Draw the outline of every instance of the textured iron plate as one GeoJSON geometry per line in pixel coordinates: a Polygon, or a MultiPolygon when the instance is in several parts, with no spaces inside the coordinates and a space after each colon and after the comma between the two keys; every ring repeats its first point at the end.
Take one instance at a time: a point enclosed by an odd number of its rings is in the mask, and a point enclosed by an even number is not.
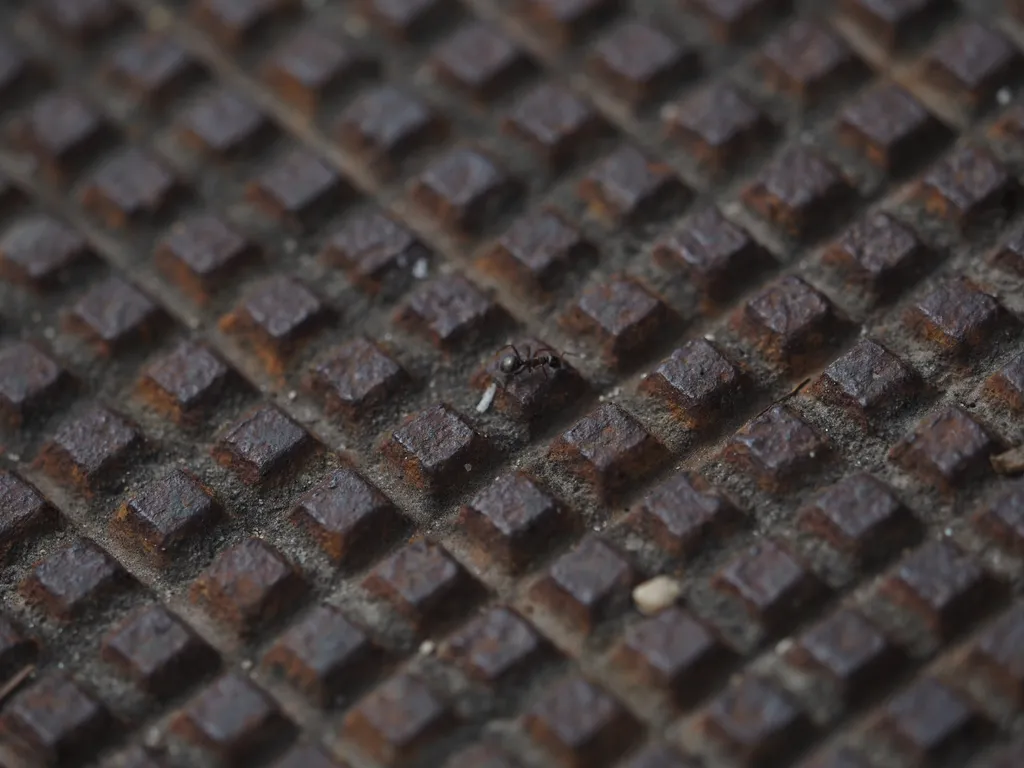
{"type": "Polygon", "coordinates": [[[0,765],[419,767],[1024,766],[1024,487],[1019,480],[1024,424],[1024,243],[1018,182],[1024,169],[1024,2],[998,0],[8,0],[0,19],[0,765]],[[643,616],[632,589],[658,575],[681,592],[674,606],[643,616]],[[498,367],[511,342],[522,352],[565,355],[506,378],[498,367]]]}

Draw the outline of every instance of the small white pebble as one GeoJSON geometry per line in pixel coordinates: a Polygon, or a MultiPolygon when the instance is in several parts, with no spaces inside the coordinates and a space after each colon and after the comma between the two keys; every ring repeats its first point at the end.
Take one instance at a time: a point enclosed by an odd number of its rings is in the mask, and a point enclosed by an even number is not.
{"type": "Polygon", "coordinates": [[[429,265],[426,259],[421,258],[416,261],[413,266],[412,271],[414,278],[421,280],[427,278],[429,271],[429,265]]]}
{"type": "Polygon", "coordinates": [[[482,396],[476,407],[476,411],[479,413],[483,413],[487,412],[492,404],[496,394],[497,388],[497,383],[492,382],[485,391],[482,396]]]}
{"type": "Polygon", "coordinates": [[[682,592],[679,582],[668,576],[661,575],[653,578],[639,585],[633,590],[632,595],[634,602],[641,613],[648,616],[653,615],[671,606],[681,596],[682,592]]]}
{"type": "Polygon", "coordinates": [[[470,472],[472,471],[472,464],[468,463],[464,465],[465,471],[470,472]]]}
{"type": "Polygon", "coordinates": [[[161,31],[170,27],[173,22],[173,18],[169,12],[161,7],[150,9],[146,15],[146,23],[149,29],[155,31],[161,31]]]}
{"type": "Polygon", "coordinates": [[[368,23],[362,17],[351,15],[345,18],[343,25],[347,33],[355,37],[361,37],[366,35],[368,31],[368,23]]]}
{"type": "Polygon", "coordinates": [[[1012,91],[1008,88],[1004,87],[997,91],[996,96],[997,103],[1001,106],[1006,106],[1012,101],[1012,91]]]}
{"type": "Polygon", "coordinates": [[[434,641],[430,640],[424,640],[419,647],[419,653],[422,655],[429,655],[433,654],[436,649],[436,645],[434,641]]]}
{"type": "Polygon", "coordinates": [[[714,333],[708,333],[704,334],[704,339],[710,342],[714,342],[716,337],[714,333]]]}
{"type": "Polygon", "coordinates": [[[663,106],[660,111],[660,117],[662,121],[673,122],[680,116],[681,111],[679,106],[672,103],[670,103],[663,106]]]}
{"type": "Polygon", "coordinates": [[[297,391],[293,390],[292,390],[288,392],[287,396],[290,401],[292,401],[296,400],[297,396],[297,391]]]}

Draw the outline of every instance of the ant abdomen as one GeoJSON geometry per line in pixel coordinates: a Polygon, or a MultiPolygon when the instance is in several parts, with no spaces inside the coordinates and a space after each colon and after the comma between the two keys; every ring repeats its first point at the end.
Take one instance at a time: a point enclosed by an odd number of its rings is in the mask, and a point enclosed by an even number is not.
{"type": "Polygon", "coordinates": [[[505,374],[512,374],[522,367],[523,362],[519,356],[515,354],[510,354],[503,357],[500,361],[498,367],[501,372],[505,374]]]}

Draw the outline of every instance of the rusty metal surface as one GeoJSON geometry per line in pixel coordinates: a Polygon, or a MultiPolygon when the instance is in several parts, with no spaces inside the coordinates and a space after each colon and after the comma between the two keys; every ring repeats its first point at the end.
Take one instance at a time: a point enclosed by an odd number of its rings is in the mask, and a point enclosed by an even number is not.
{"type": "Polygon", "coordinates": [[[0,765],[540,768],[1024,766],[1024,501],[1019,446],[1024,438],[1024,247],[1018,182],[1024,169],[1024,105],[1015,100],[1024,70],[1024,2],[1006,0],[10,0],[0,17],[0,765]],[[680,589],[676,604],[643,616],[632,589],[659,574],[680,589]],[[508,342],[535,364],[502,381],[508,342]]]}

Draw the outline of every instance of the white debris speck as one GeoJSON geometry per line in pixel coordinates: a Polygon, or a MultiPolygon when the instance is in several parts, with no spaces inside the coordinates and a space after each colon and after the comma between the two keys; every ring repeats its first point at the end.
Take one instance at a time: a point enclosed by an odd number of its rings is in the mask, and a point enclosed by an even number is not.
{"type": "Polygon", "coordinates": [[[944,535],[950,538],[953,534],[953,529],[949,527],[946,527],[944,531],[944,535]]]}
{"type": "Polygon", "coordinates": [[[492,404],[496,394],[497,388],[497,383],[492,382],[484,392],[476,407],[477,413],[483,413],[487,412],[492,404]]]}
{"type": "Polygon", "coordinates": [[[12,454],[8,454],[9,459],[14,462],[18,462],[21,458],[19,454],[11,453],[12,454]]]}
{"type": "Polygon", "coordinates": [[[249,671],[253,666],[252,660],[248,659],[243,659],[240,664],[241,668],[246,671],[249,671]]]}
{"type": "Polygon", "coordinates": [[[422,655],[431,655],[436,649],[436,645],[434,641],[430,640],[425,640],[420,644],[419,649],[419,653],[422,655]]]}
{"type": "Polygon", "coordinates": [[[472,464],[468,463],[464,465],[465,471],[470,472],[472,471],[472,464]]]}
{"type": "Polygon", "coordinates": [[[632,593],[633,600],[640,612],[645,615],[653,615],[672,605],[680,596],[682,592],[680,585],[676,580],[668,576],[661,575],[653,578],[637,586],[632,593]]]}
{"type": "Polygon", "coordinates": [[[714,342],[715,340],[715,334],[709,332],[704,335],[704,339],[710,342],[714,342]]]}
{"type": "Polygon", "coordinates": [[[162,736],[160,729],[154,726],[147,729],[144,735],[144,743],[147,748],[153,749],[157,748],[160,744],[162,736]]]}
{"type": "Polygon", "coordinates": [[[1012,91],[1008,88],[1005,87],[998,90],[996,94],[996,101],[1001,106],[1006,106],[1012,101],[1012,91]]]}
{"type": "Polygon", "coordinates": [[[297,391],[293,390],[292,390],[288,392],[287,396],[290,401],[294,401],[297,397],[297,391]]]}
{"type": "Polygon", "coordinates": [[[426,259],[421,258],[416,261],[413,266],[412,271],[414,278],[421,280],[427,278],[429,271],[429,265],[426,259]]]}

